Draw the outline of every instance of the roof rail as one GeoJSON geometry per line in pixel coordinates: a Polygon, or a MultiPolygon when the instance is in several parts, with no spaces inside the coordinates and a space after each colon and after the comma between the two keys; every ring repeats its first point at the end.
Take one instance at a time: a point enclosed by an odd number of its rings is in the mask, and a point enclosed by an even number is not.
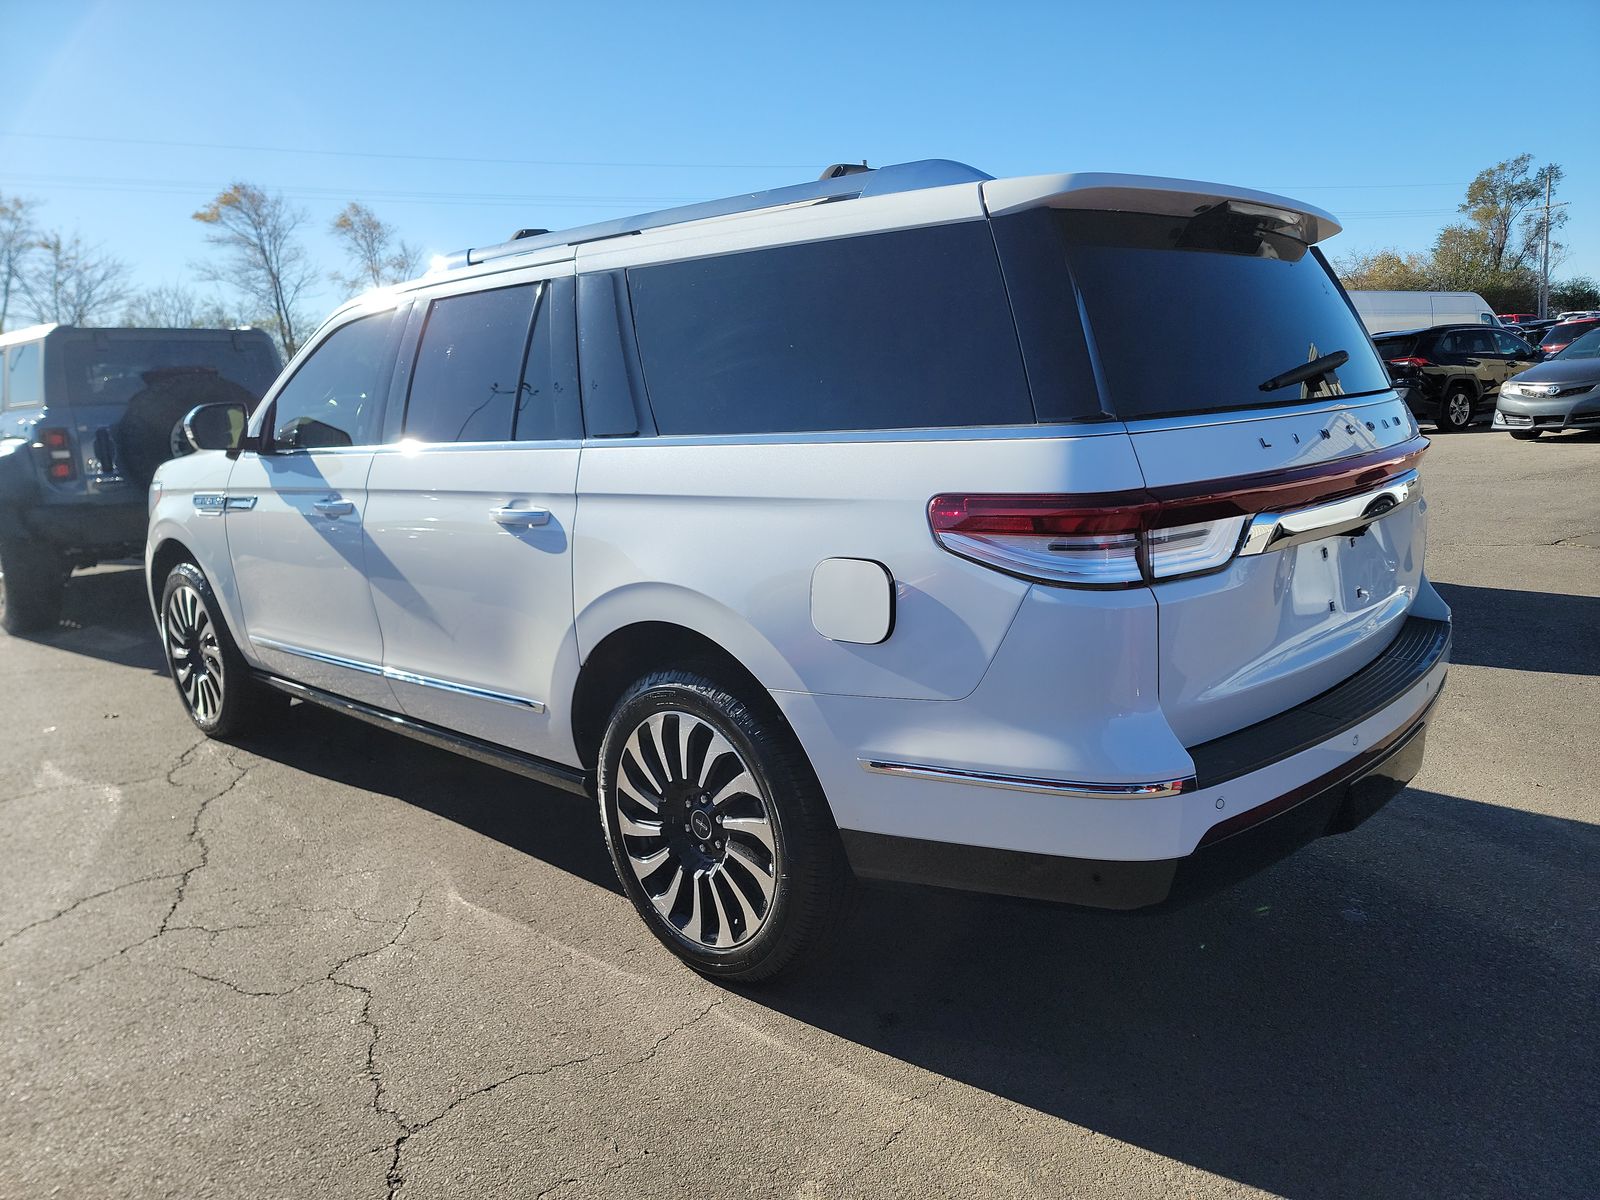
{"type": "Polygon", "coordinates": [[[823,179],[602,222],[563,231],[537,234],[521,230],[517,238],[502,244],[456,252],[443,260],[445,270],[550,247],[573,245],[684,223],[810,201],[840,200],[991,180],[992,176],[967,165],[949,160],[933,159],[866,169],[851,164],[838,175],[832,167],[823,179]]]}

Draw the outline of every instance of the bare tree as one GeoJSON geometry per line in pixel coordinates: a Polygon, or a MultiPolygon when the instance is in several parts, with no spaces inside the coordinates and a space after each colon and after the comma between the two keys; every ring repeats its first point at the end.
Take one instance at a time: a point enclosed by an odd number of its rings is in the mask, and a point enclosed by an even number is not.
{"type": "Polygon", "coordinates": [[[49,233],[34,242],[35,252],[26,260],[21,276],[21,288],[34,320],[79,325],[91,323],[122,302],[128,294],[128,267],[123,261],[104,253],[99,247],[85,244],[77,234],[66,240],[58,233],[49,233]]]}
{"type": "Polygon", "coordinates": [[[420,250],[400,239],[394,227],[384,222],[370,209],[358,202],[350,202],[332,222],[331,231],[342,242],[351,267],[351,274],[334,273],[331,278],[350,293],[404,281],[420,274],[420,250]]]}
{"type": "Polygon", "coordinates": [[[33,203],[18,196],[9,200],[0,195],[0,332],[4,332],[13,296],[21,292],[21,277],[26,260],[37,247],[38,235],[32,220],[33,203]]]}
{"type": "Polygon", "coordinates": [[[270,321],[287,357],[298,349],[307,320],[299,307],[305,294],[319,278],[296,234],[306,219],[305,211],[289,207],[281,195],[270,195],[249,183],[235,182],[204,208],[192,215],[194,219],[210,227],[206,240],[228,254],[223,263],[202,267],[203,278],[235,288],[255,307],[271,314],[270,321]]]}
{"type": "Polygon", "coordinates": [[[233,328],[254,323],[229,308],[216,296],[205,297],[180,283],[171,283],[156,286],[134,294],[128,301],[123,311],[121,325],[128,327],[167,328],[233,328]]]}

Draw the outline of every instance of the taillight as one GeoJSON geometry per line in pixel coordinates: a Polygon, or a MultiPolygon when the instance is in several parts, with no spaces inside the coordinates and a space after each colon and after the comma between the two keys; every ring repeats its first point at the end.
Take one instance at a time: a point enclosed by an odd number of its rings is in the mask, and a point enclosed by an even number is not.
{"type": "Polygon", "coordinates": [[[1135,492],[1082,496],[1016,495],[939,495],[929,503],[929,519],[936,541],[953,553],[988,566],[1029,579],[1081,587],[1121,587],[1215,570],[1229,563],[1241,542],[1246,516],[1231,516],[1199,523],[1163,524],[1164,505],[1148,494],[1135,492]]]}
{"type": "Polygon", "coordinates": [[[60,482],[74,480],[77,475],[77,468],[73,458],[69,430],[62,428],[48,428],[41,431],[37,445],[45,451],[47,456],[47,475],[50,480],[60,482]]]}
{"type": "Polygon", "coordinates": [[[1423,357],[1415,356],[1395,358],[1387,360],[1391,364],[1404,366],[1417,367],[1424,367],[1432,365],[1431,361],[1423,357]]]}

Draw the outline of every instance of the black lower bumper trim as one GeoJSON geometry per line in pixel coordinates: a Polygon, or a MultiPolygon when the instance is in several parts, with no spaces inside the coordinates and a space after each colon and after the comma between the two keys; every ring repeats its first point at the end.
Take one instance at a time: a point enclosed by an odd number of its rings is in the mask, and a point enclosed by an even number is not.
{"type": "Polygon", "coordinates": [[[1324,835],[1348,832],[1379,810],[1418,773],[1422,759],[1430,707],[1418,719],[1362,757],[1280,799],[1252,810],[1249,824],[1207,840],[1187,857],[1152,861],[1094,860],[971,846],[847,830],[841,833],[851,865],[859,878],[926,885],[1118,910],[1143,909],[1186,902],[1238,882],[1324,835]]]}

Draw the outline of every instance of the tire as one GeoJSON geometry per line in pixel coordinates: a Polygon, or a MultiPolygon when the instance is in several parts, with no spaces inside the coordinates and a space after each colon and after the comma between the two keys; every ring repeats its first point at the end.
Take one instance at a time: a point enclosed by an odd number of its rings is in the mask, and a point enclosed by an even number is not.
{"type": "Polygon", "coordinates": [[[55,628],[60,622],[67,569],[60,554],[52,548],[36,542],[14,538],[0,539],[0,626],[9,634],[31,633],[55,628]]]}
{"type": "Polygon", "coordinates": [[[163,589],[159,621],[161,640],[171,676],[190,719],[208,737],[224,739],[249,731],[286,707],[289,699],[253,677],[228,629],[208,579],[194,563],[182,562],[173,567],[163,589]]]}
{"type": "Polygon", "coordinates": [[[1436,425],[1440,432],[1458,432],[1466,430],[1472,423],[1475,396],[1469,388],[1458,385],[1448,390],[1440,402],[1436,425]]]}
{"type": "Polygon", "coordinates": [[[815,956],[844,920],[854,882],[823,792],[800,745],[765,695],[748,697],[700,669],[658,671],[636,682],[616,705],[599,752],[598,796],[607,847],[623,889],[655,936],[690,967],[720,981],[752,983],[773,977],[802,955],[815,956]]]}
{"type": "Polygon", "coordinates": [[[1544,430],[1536,430],[1510,431],[1511,439],[1523,441],[1530,441],[1538,439],[1544,430]]]}

